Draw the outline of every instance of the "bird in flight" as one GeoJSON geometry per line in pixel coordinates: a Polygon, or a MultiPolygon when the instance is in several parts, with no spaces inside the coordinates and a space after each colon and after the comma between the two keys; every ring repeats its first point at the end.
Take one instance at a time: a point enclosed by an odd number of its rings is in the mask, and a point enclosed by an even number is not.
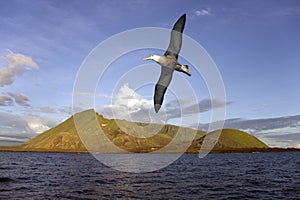
{"type": "Polygon", "coordinates": [[[177,21],[174,26],[171,32],[171,37],[170,42],[168,48],[165,53],[161,56],[157,55],[152,55],[149,57],[143,59],[146,60],[152,60],[161,65],[161,72],[159,80],[155,86],[154,99],[154,108],[157,113],[161,107],[162,103],[163,103],[164,95],[171,81],[174,70],[185,73],[189,76],[192,76],[188,69],[188,65],[182,65],[177,61],[178,57],[182,44],[182,33],[185,25],[186,19],[186,14],[183,14],[177,21]]]}

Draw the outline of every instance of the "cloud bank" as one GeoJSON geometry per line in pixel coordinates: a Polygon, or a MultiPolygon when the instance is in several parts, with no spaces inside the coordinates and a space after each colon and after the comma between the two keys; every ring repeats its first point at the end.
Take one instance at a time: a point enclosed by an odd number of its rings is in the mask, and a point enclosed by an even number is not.
{"type": "Polygon", "coordinates": [[[0,135],[3,136],[16,138],[14,137],[18,136],[24,138],[30,138],[49,129],[58,124],[58,121],[52,118],[44,116],[39,115],[27,114],[16,114],[5,112],[0,112],[0,135]]]}
{"type": "MultiPolygon", "coordinates": [[[[272,147],[300,147],[300,115],[293,116],[289,116],[273,118],[257,119],[244,119],[240,118],[230,119],[225,120],[224,128],[232,128],[242,130],[247,132],[255,136],[272,147]]],[[[210,124],[200,124],[198,128],[202,130],[206,130],[210,124]]]]}

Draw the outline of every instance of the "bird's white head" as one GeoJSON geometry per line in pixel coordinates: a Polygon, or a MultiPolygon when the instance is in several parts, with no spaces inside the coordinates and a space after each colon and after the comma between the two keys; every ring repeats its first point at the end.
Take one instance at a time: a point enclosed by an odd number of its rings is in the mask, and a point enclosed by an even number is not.
{"type": "Polygon", "coordinates": [[[152,55],[149,57],[144,58],[144,60],[153,60],[157,62],[158,62],[161,56],[156,55],[152,55]]]}
{"type": "Polygon", "coordinates": [[[180,70],[182,72],[188,75],[189,76],[191,76],[192,75],[189,70],[188,67],[188,65],[181,65],[180,70]]]}

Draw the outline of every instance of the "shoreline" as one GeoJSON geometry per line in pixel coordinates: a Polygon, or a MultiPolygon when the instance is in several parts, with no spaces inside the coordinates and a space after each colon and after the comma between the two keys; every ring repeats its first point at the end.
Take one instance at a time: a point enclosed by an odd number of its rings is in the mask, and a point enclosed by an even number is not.
{"type": "MultiPolygon", "coordinates": [[[[0,147],[0,152],[22,152],[35,153],[33,152],[40,153],[63,153],[84,154],[125,154],[122,152],[92,152],[80,150],[79,151],[71,150],[57,150],[37,149],[25,149],[13,147],[0,147]]],[[[251,149],[214,149],[209,152],[209,154],[215,154],[246,153],[256,153],[285,152],[300,152],[300,149],[294,148],[253,148],[251,149]]],[[[151,152],[147,151],[137,151],[135,152],[131,151],[133,152],[128,152],[128,154],[147,154],[151,153],[151,152]]],[[[200,149],[199,151],[195,150],[190,151],[188,150],[183,154],[199,154],[200,149]]],[[[182,152],[168,152],[158,153],[152,152],[152,155],[153,154],[177,154],[182,152]]]]}

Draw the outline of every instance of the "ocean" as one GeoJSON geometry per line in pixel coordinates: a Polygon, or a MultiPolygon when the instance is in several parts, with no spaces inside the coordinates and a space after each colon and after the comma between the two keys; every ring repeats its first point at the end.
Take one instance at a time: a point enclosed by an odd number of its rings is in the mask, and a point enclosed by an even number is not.
{"type": "MultiPolygon", "coordinates": [[[[0,152],[0,199],[300,199],[300,152],[277,153],[211,154],[201,159],[195,154],[186,154],[167,167],[157,171],[145,173],[128,173],[115,170],[104,165],[89,154],[51,153],[5,152],[0,152]]],[[[160,159],[167,158],[168,154],[163,154],[160,159]]]]}

